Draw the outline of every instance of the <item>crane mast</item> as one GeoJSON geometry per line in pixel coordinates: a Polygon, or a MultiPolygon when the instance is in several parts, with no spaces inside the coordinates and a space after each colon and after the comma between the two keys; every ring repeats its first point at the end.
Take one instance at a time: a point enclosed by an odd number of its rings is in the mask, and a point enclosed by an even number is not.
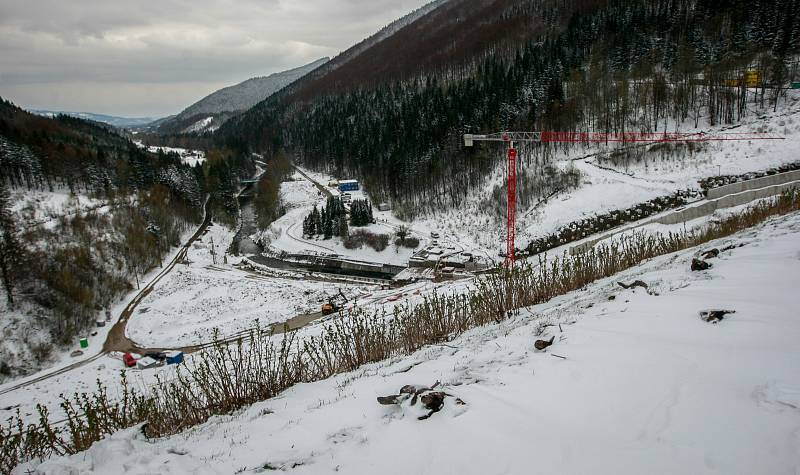
{"type": "Polygon", "coordinates": [[[477,142],[504,142],[507,146],[507,221],[505,266],[513,267],[515,260],[516,221],[517,151],[514,143],[624,143],[695,142],[718,141],[781,140],[785,137],[776,134],[760,133],[715,133],[707,134],[702,132],[688,133],[671,132],[657,133],[626,132],[620,133],[572,132],[543,131],[539,132],[501,132],[489,134],[464,134],[463,139],[466,147],[472,147],[477,142]]]}

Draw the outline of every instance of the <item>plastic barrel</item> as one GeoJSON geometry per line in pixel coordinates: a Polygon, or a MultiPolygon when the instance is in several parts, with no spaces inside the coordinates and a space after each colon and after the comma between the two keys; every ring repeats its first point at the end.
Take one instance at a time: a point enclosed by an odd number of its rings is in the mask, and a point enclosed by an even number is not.
{"type": "Polygon", "coordinates": [[[88,348],[89,345],[88,338],[81,338],[80,341],[80,346],[83,350],[84,349],[88,348]]]}

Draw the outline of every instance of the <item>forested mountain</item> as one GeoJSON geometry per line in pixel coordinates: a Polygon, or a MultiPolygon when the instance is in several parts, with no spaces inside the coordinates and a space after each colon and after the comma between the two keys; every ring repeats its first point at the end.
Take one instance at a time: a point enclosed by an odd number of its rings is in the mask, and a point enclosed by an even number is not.
{"type": "Polygon", "coordinates": [[[224,125],[216,135],[217,142],[236,150],[273,153],[284,147],[305,165],[360,176],[370,190],[410,213],[445,205],[457,205],[494,165],[481,148],[466,152],[461,143],[461,134],[511,129],[536,130],[649,131],[662,130],[670,124],[696,122],[703,112],[709,123],[731,123],[748,113],[743,99],[752,94],[741,80],[748,70],[758,70],[761,101],[776,101],[781,92],[766,85],[783,85],[794,72],[793,58],[800,48],[800,19],[797,0],[718,1],[714,0],[479,0],[449,0],[324,75],[311,75],[224,125]]]}
{"type": "MultiPolygon", "coordinates": [[[[321,79],[326,81],[334,71],[354,60],[363,61],[377,60],[375,66],[385,66],[375,54],[374,47],[386,40],[391,38],[408,25],[428,14],[447,2],[449,0],[435,0],[400,18],[391,23],[373,35],[367,38],[338,55],[332,60],[311,72],[300,80],[288,87],[289,90],[294,91],[307,88],[310,83],[315,83],[321,79]],[[359,57],[363,52],[369,52],[367,56],[359,57]]],[[[368,79],[371,75],[370,70],[360,77],[352,75],[353,69],[349,66],[344,74],[351,75],[353,80],[368,79]]]]}
{"type": "Polygon", "coordinates": [[[30,190],[51,191],[59,189],[85,193],[102,193],[114,190],[145,190],[158,183],[166,186],[182,200],[195,208],[202,204],[204,182],[201,170],[182,165],[177,155],[153,154],[146,152],[108,126],[60,114],[52,119],[28,113],[8,102],[0,100],[0,180],[12,188],[23,187],[30,190]]]}
{"type": "Polygon", "coordinates": [[[160,264],[165,254],[201,222],[207,195],[211,198],[208,209],[222,222],[234,222],[239,211],[236,199],[239,175],[252,176],[254,164],[240,155],[222,151],[211,152],[203,165],[189,166],[175,153],[149,153],[107,125],[62,115],[52,118],[31,114],[0,98],[0,299],[0,331],[14,337],[0,342],[0,379],[9,373],[29,371],[48,358],[53,342],[68,342],[83,331],[136,284],[147,271],[160,264]]]}
{"type": "Polygon", "coordinates": [[[236,113],[247,110],[271,95],[326,63],[330,58],[323,58],[301,67],[261,77],[252,78],[238,84],[221,89],[209,95],[188,107],[176,116],[169,118],[158,125],[158,131],[162,133],[200,133],[210,130],[214,130],[236,113]]]}

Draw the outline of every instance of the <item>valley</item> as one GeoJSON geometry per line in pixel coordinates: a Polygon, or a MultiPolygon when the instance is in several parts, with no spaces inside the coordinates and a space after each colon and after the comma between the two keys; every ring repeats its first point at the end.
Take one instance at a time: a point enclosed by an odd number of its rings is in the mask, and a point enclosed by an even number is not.
{"type": "MultiPolygon", "coordinates": [[[[392,312],[395,306],[412,305],[435,293],[465,292],[474,287],[475,274],[462,269],[454,274],[441,273],[445,267],[437,259],[451,259],[465,252],[485,263],[484,270],[503,261],[499,254],[499,221],[481,229],[475,224],[480,214],[460,220],[458,212],[411,222],[400,221],[389,212],[374,211],[376,222],[365,229],[394,236],[398,226],[405,226],[420,243],[417,249],[402,250],[392,245],[380,253],[371,249],[347,250],[338,239],[312,239],[302,234],[302,221],[314,206],[323,207],[328,198],[342,194],[338,189],[327,185],[339,181],[333,176],[297,168],[281,186],[281,199],[287,211],[265,231],[242,234],[251,242],[249,248],[231,248],[236,231],[207,219],[158,273],[147,277],[142,290],[132,295],[126,307],[114,311],[115,326],[88,339],[93,350],[88,358],[0,387],[5,397],[17,391],[23,401],[28,390],[51,394],[50,385],[62,386],[66,368],[91,375],[100,367],[109,369],[105,377],[112,383],[123,366],[120,356],[127,351],[137,355],[178,348],[190,355],[212,345],[215,340],[234,343],[258,327],[271,328],[279,336],[287,328],[315,333],[326,321],[353,310],[392,312]],[[389,265],[401,270],[398,280],[391,275],[366,277],[319,266],[320,259],[326,258],[375,266],[389,265]],[[435,255],[429,272],[416,271],[408,264],[413,255],[435,247],[448,252],[435,255]],[[342,294],[346,303],[331,315],[323,315],[322,307],[342,294]],[[495,241],[483,249],[475,243],[495,241]]],[[[603,151],[586,158],[564,158],[564,165],[580,168],[584,183],[574,191],[520,213],[524,231],[535,229],[539,236],[554,232],[565,224],[612,209],[621,209],[676,190],[691,183],[684,177],[699,170],[711,171],[718,165],[735,172],[758,171],[747,166],[752,160],[746,151],[750,146],[772,159],[758,165],[777,166],[790,162],[794,155],[785,150],[786,140],[766,143],[722,145],[704,162],[693,164],[696,170],[674,170],[672,176],[664,173],[667,163],[652,171],[649,167],[629,167],[627,173],[598,167],[594,161],[603,151]],[[613,202],[581,199],[581,195],[597,196],[605,186],[615,189],[622,200],[613,202]],[[737,162],[726,149],[736,150],[737,162]],[[537,216],[559,217],[543,221],[537,216]]],[[[783,123],[782,132],[800,130],[800,97],[792,96],[789,106],[761,124],[783,123]]],[[[609,233],[590,235],[592,245],[642,228],[664,233],[672,228],[643,219],[609,233]]],[[[707,217],[699,217],[674,228],[698,226],[727,212],[721,209],[707,217]]],[[[552,256],[584,246],[585,238],[549,251],[552,256]]],[[[368,196],[360,191],[350,192],[353,200],[368,196]]],[[[94,379],[90,378],[78,388],[90,389],[94,379]]],[[[153,376],[148,369],[140,377],[147,381],[153,376]]],[[[26,411],[34,416],[32,405],[26,411]]]]}
{"type": "Polygon", "coordinates": [[[800,365],[796,289],[800,282],[800,26],[796,0],[714,2],[710,0],[420,0],[271,4],[201,0],[188,11],[171,4],[122,6],[111,0],[104,8],[10,5],[0,21],[0,398],[0,474],[293,473],[301,474],[446,473],[794,473],[800,470],[800,365]],[[51,20],[58,13],[70,30],[59,32],[51,20]]]}

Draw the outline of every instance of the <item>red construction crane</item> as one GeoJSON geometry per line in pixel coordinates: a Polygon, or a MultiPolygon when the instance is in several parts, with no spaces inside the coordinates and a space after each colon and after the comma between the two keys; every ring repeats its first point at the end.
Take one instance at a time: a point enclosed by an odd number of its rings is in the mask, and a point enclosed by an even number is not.
{"type": "Polygon", "coordinates": [[[670,142],[693,142],[743,140],[781,140],[785,138],[777,134],[757,133],[720,133],[708,134],[700,132],[694,133],[639,133],[635,132],[615,133],[568,132],[543,131],[545,132],[503,132],[484,135],[464,134],[464,145],[471,148],[475,142],[503,142],[507,144],[507,158],[508,162],[507,179],[508,186],[507,209],[506,266],[513,266],[515,259],[516,216],[517,156],[517,151],[514,146],[514,142],[563,143],[647,143],[670,142]]]}

